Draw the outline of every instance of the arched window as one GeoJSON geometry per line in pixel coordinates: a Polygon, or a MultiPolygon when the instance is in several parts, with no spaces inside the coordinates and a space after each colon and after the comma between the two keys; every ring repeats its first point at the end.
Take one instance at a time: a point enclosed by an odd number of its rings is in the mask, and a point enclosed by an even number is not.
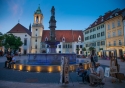
{"type": "Polygon", "coordinates": [[[39,17],[37,15],[36,19],[36,23],[40,22],[39,21],[39,17]]]}

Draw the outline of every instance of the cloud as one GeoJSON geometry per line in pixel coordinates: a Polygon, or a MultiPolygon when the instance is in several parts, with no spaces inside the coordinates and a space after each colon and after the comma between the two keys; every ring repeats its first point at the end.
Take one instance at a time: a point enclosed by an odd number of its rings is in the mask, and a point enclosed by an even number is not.
{"type": "Polygon", "coordinates": [[[17,16],[18,16],[19,19],[22,15],[23,13],[23,10],[24,0],[7,0],[8,5],[11,12],[14,17],[17,16]]]}

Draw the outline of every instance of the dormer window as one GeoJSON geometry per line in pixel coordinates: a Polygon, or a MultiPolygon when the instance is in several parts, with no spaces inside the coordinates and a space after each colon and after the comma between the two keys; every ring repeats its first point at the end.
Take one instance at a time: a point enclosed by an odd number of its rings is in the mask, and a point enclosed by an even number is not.
{"type": "Polygon", "coordinates": [[[81,41],[81,36],[79,34],[78,41],[81,41]]]}
{"type": "Polygon", "coordinates": [[[115,13],[115,16],[119,15],[117,14],[119,13],[115,13]]]}
{"type": "Polygon", "coordinates": [[[95,21],[95,26],[97,24],[95,21]]]}
{"type": "Polygon", "coordinates": [[[102,17],[101,22],[103,22],[104,21],[102,17]]]}
{"type": "Polygon", "coordinates": [[[48,41],[48,38],[46,36],[45,41],[48,41]]]}
{"type": "Polygon", "coordinates": [[[65,37],[63,37],[62,40],[62,42],[65,42],[65,37]]]}
{"type": "Polygon", "coordinates": [[[110,16],[111,19],[113,16],[110,16]]]}

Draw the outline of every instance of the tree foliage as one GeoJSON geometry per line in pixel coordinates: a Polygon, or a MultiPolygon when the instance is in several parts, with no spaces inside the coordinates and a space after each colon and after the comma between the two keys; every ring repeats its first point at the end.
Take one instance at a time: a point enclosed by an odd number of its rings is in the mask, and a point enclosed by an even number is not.
{"type": "Polygon", "coordinates": [[[22,47],[23,42],[22,42],[20,37],[15,36],[12,34],[5,34],[4,36],[4,40],[3,45],[5,48],[5,49],[9,50],[7,49],[12,49],[10,50],[14,51],[18,50],[21,45],[22,47]]]}
{"type": "Polygon", "coordinates": [[[77,48],[76,47],[76,51],[79,51],[81,49],[77,48]]]}
{"type": "Polygon", "coordinates": [[[1,35],[0,38],[0,47],[2,47],[2,43],[4,39],[3,35],[1,35]]]}
{"type": "Polygon", "coordinates": [[[86,48],[84,47],[83,46],[82,51],[86,51],[86,48]]]}
{"type": "Polygon", "coordinates": [[[94,47],[89,47],[89,51],[91,51],[95,49],[94,47]]]}

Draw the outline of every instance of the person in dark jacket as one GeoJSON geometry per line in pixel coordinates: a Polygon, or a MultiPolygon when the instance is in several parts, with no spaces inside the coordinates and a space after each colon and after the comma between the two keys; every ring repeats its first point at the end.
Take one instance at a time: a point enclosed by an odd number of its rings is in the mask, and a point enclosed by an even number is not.
{"type": "Polygon", "coordinates": [[[94,57],[95,56],[91,55],[91,61],[95,68],[95,64],[94,57]]]}
{"type": "Polygon", "coordinates": [[[79,67],[77,69],[78,74],[81,78],[82,76],[82,80],[84,84],[85,82],[85,78],[87,74],[87,71],[83,68],[83,64],[81,63],[79,63],[79,67]]]}
{"type": "Polygon", "coordinates": [[[9,64],[12,60],[12,58],[10,54],[9,54],[6,56],[7,60],[6,62],[5,60],[5,67],[4,65],[5,69],[7,66],[7,62],[9,64]]]}

